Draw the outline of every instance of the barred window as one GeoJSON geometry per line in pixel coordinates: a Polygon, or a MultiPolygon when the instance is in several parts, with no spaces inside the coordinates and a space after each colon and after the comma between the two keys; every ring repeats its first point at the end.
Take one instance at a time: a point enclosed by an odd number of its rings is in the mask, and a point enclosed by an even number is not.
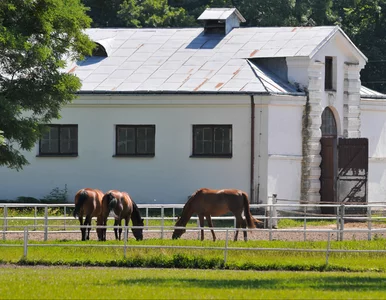
{"type": "Polygon", "coordinates": [[[155,125],[116,125],[116,156],[155,156],[155,125]]]}
{"type": "Polygon", "coordinates": [[[39,142],[39,155],[44,156],[55,156],[78,155],[78,125],[49,125],[49,129],[42,137],[39,142]]]}
{"type": "Polygon", "coordinates": [[[202,156],[225,157],[232,157],[232,125],[193,125],[193,152],[192,156],[202,156]]]}

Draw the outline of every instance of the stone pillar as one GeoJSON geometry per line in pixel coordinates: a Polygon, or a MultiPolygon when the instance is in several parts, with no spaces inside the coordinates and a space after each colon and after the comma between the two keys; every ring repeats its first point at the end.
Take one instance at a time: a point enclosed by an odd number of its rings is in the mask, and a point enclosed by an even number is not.
{"type": "Polygon", "coordinates": [[[344,76],[344,100],[343,106],[344,110],[343,115],[343,136],[346,138],[358,138],[361,136],[360,129],[361,124],[360,119],[360,90],[361,86],[360,77],[360,68],[359,64],[345,63],[344,76]]]}
{"type": "Polygon", "coordinates": [[[321,158],[320,154],[321,148],[320,140],[321,138],[321,121],[322,109],[321,102],[323,97],[324,87],[323,76],[324,64],[320,62],[314,62],[309,65],[308,72],[309,81],[307,103],[303,115],[302,146],[303,158],[302,162],[301,199],[309,203],[318,203],[320,200],[320,196],[319,192],[320,188],[320,178],[321,172],[320,168],[321,158]]]}

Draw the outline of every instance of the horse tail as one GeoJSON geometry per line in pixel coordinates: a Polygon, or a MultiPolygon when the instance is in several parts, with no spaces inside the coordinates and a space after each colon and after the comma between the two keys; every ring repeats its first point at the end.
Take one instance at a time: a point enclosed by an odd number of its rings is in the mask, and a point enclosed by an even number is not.
{"type": "Polygon", "coordinates": [[[109,212],[115,208],[118,203],[118,199],[116,197],[115,198],[111,192],[108,195],[109,204],[108,205],[109,212]]]}
{"type": "Polygon", "coordinates": [[[249,200],[247,195],[244,191],[242,194],[244,203],[244,213],[246,220],[248,228],[256,228],[255,221],[254,223],[254,218],[253,218],[251,213],[250,210],[249,200]]]}
{"type": "Polygon", "coordinates": [[[84,202],[88,199],[88,195],[87,191],[83,189],[78,195],[78,200],[76,204],[75,203],[75,208],[73,214],[74,218],[78,218],[76,217],[79,216],[79,212],[81,207],[83,206],[84,202]]]}

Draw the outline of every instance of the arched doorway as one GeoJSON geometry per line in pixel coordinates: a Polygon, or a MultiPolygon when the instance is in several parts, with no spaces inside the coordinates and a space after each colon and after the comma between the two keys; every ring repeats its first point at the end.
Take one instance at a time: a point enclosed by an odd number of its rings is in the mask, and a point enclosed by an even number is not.
{"type": "MultiPolygon", "coordinates": [[[[322,119],[321,130],[322,134],[321,143],[321,156],[322,160],[320,166],[321,170],[320,183],[320,190],[321,202],[327,204],[336,202],[337,196],[336,190],[337,176],[337,124],[332,110],[327,106],[322,113],[322,119]]],[[[321,212],[325,214],[334,214],[335,212],[334,207],[325,207],[321,206],[321,212]]]]}

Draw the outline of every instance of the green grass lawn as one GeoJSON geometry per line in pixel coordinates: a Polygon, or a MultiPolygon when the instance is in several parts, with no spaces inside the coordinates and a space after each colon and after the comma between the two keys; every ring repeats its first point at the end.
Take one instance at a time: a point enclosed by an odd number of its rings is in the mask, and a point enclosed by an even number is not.
{"type": "Polygon", "coordinates": [[[119,268],[39,267],[24,267],[0,266],[0,294],[2,299],[51,299],[55,298],[68,299],[175,299],[317,299],[381,299],[386,297],[386,273],[303,272],[272,272],[213,270],[195,270],[119,268]]]}
{"type": "MultiPolygon", "coordinates": [[[[326,252],[306,252],[301,249],[326,249],[326,242],[251,241],[229,242],[229,247],[238,248],[234,250],[228,250],[226,264],[224,264],[224,241],[213,242],[209,240],[202,241],[192,240],[172,240],[150,239],[138,242],[133,239],[129,239],[125,258],[124,255],[123,242],[113,240],[102,243],[95,241],[66,241],[30,242],[27,258],[23,258],[23,246],[22,241],[0,241],[0,262],[7,263],[26,264],[86,266],[122,266],[137,267],[202,268],[252,270],[304,270],[367,271],[386,272],[386,253],[369,252],[355,253],[330,253],[328,266],[326,266],[326,252]],[[242,250],[247,248],[263,248],[268,250],[242,250]],[[293,251],[273,250],[276,248],[289,248],[293,251]],[[138,246],[150,246],[150,244],[159,248],[141,248],[138,246]],[[213,248],[209,250],[199,249],[204,246],[213,248]],[[44,247],[35,246],[42,244],[51,245],[44,247]],[[104,245],[110,247],[93,247],[98,245],[104,245]],[[191,250],[183,247],[197,247],[191,250]],[[170,248],[170,246],[178,246],[182,248],[170,248]]],[[[331,249],[386,250],[385,240],[380,239],[371,241],[355,241],[331,242],[331,249]]]]}

